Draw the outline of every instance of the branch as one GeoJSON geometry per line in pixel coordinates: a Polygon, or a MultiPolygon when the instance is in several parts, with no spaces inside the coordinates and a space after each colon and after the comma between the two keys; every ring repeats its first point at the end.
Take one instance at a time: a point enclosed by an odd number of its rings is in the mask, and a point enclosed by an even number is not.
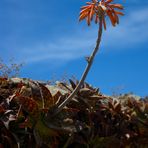
{"type": "Polygon", "coordinates": [[[80,89],[81,87],[84,83],[86,77],[92,65],[92,64],[97,52],[98,52],[101,40],[102,34],[102,20],[104,16],[103,14],[101,17],[100,15],[100,19],[99,26],[98,35],[97,39],[96,46],[93,51],[91,55],[87,60],[87,62],[88,62],[84,72],[77,86],[74,90],[68,97],[68,98],[65,99],[64,102],[62,102],[58,107],[56,111],[55,109],[54,115],[55,115],[60,112],[63,108],[64,107],[66,106],[77,93],[80,89]]]}

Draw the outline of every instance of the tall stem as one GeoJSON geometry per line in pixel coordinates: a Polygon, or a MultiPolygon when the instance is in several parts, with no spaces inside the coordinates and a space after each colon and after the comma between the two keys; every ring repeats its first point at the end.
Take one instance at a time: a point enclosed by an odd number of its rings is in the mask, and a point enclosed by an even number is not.
{"type": "Polygon", "coordinates": [[[55,114],[61,111],[63,108],[64,107],[66,106],[77,93],[80,89],[85,80],[86,77],[92,65],[92,64],[97,52],[98,52],[101,40],[102,34],[102,18],[103,16],[100,17],[99,26],[98,35],[97,39],[96,46],[93,51],[90,57],[88,58],[87,62],[88,62],[83,74],[78,84],[74,90],[68,97],[68,98],[65,99],[63,103],[62,101],[62,104],[59,105],[57,110],[56,110],[55,114]]]}

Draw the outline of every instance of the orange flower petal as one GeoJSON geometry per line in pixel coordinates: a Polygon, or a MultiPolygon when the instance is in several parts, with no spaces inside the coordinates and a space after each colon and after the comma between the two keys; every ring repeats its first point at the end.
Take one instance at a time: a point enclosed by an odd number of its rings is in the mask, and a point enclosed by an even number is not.
{"type": "Polygon", "coordinates": [[[105,3],[107,4],[112,2],[114,0],[107,0],[105,3]]]}
{"type": "Polygon", "coordinates": [[[117,11],[114,10],[116,14],[121,15],[122,15],[123,17],[124,13],[117,11]]]}
{"type": "Polygon", "coordinates": [[[90,16],[89,14],[86,18],[88,26],[90,26],[90,20],[91,22],[90,16]]]}
{"type": "Polygon", "coordinates": [[[113,9],[112,13],[117,24],[119,24],[119,18],[117,14],[116,14],[114,10],[113,9]]]}
{"type": "Polygon", "coordinates": [[[86,13],[82,13],[79,18],[79,22],[80,21],[87,17],[88,15],[87,11],[86,13]]]}
{"type": "Polygon", "coordinates": [[[113,16],[111,11],[108,10],[107,12],[107,16],[108,15],[113,26],[115,26],[116,22],[113,16]]]}
{"type": "Polygon", "coordinates": [[[122,10],[123,8],[124,7],[120,4],[111,4],[109,5],[113,8],[117,8],[122,10]]]}
{"type": "Polygon", "coordinates": [[[83,5],[80,9],[82,10],[88,7],[88,5],[84,6],[83,5]]]}
{"type": "Polygon", "coordinates": [[[90,15],[89,13],[90,17],[90,21],[91,20],[93,19],[94,12],[95,14],[94,10],[94,6],[93,5],[90,11],[90,15]]]}
{"type": "Polygon", "coordinates": [[[87,6],[85,9],[81,10],[80,14],[84,13],[88,11],[90,11],[91,7],[92,6],[87,6]]]}

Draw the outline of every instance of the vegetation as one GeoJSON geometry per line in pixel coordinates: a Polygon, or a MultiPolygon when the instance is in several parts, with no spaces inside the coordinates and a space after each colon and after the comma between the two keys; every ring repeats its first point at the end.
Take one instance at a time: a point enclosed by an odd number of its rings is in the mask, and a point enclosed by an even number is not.
{"type": "MultiPolygon", "coordinates": [[[[25,148],[27,147],[32,148],[42,147],[53,148],[81,147],[92,148],[109,148],[120,147],[147,148],[148,144],[148,102],[147,98],[143,99],[137,99],[130,95],[126,95],[115,98],[107,96],[101,94],[98,89],[92,87],[86,83],[81,87],[77,94],[58,114],[54,115],[54,108],[63,102],[68,95],[74,90],[78,83],[70,80],[70,85],[61,84],[60,88],[56,93],[51,93],[52,89],[49,90],[47,85],[42,84],[36,81],[25,79],[21,79],[15,82],[14,79],[8,79],[0,78],[0,145],[2,148],[8,147],[12,148],[16,147],[25,148]],[[64,93],[60,89],[65,90],[64,93]]],[[[58,89],[58,86],[54,87],[58,89]]]]}
{"type": "Polygon", "coordinates": [[[20,64],[16,64],[13,59],[10,60],[8,64],[4,63],[4,62],[0,57],[0,76],[3,77],[7,78],[10,77],[8,78],[13,77],[18,77],[20,72],[20,70],[23,65],[22,63],[20,64]]]}
{"type": "Polygon", "coordinates": [[[12,77],[10,70],[18,70],[17,65],[13,66],[9,69],[6,65],[1,64],[0,68],[2,72],[0,79],[0,148],[27,148],[25,147],[34,148],[117,148],[115,147],[124,148],[148,148],[148,102],[147,98],[139,99],[131,95],[127,95],[112,97],[103,95],[97,88],[95,88],[84,82],[87,75],[90,69],[96,54],[98,52],[102,34],[103,28],[106,29],[106,18],[108,16],[113,26],[119,23],[118,15],[123,15],[123,13],[115,10],[118,9],[122,10],[123,6],[119,4],[112,4],[113,0],[92,0],[91,2],[87,2],[87,5],[82,7],[81,10],[79,20],[86,19],[89,26],[94,17],[95,18],[95,22],[99,24],[98,35],[96,45],[90,57],[87,58],[87,65],[80,81],[69,80],[69,84],[59,82],[57,85],[53,86],[40,82],[28,79],[14,78],[8,78],[12,77]],[[3,72],[3,68],[6,68],[3,72]]]}

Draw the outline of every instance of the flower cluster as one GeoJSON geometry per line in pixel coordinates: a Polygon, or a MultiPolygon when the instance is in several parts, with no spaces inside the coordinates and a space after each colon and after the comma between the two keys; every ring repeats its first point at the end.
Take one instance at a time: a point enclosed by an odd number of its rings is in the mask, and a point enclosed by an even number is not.
{"type": "Polygon", "coordinates": [[[113,0],[99,0],[101,1],[96,0],[92,0],[92,2],[86,2],[87,5],[82,7],[81,6],[81,10],[79,20],[80,21],[84,19],[88,20],[87,21],[87,24],[90,25],[90,24],[93,19],[94,16],[95,18],[95,23],[98,23],[100,20],[100,18],[102,18],[101,21],[102,19],[102,24],[103,24],[105,31],[106,29],[106,25],[105,16],[108,16],[113,26],[116,26],[116,24],[119,24],[119,19],[118,15],[125,15],[122,12],[115,10],[118,9],[122,10],[123,8],[124,7],[120,4],[112,4],[113,0]]]}

